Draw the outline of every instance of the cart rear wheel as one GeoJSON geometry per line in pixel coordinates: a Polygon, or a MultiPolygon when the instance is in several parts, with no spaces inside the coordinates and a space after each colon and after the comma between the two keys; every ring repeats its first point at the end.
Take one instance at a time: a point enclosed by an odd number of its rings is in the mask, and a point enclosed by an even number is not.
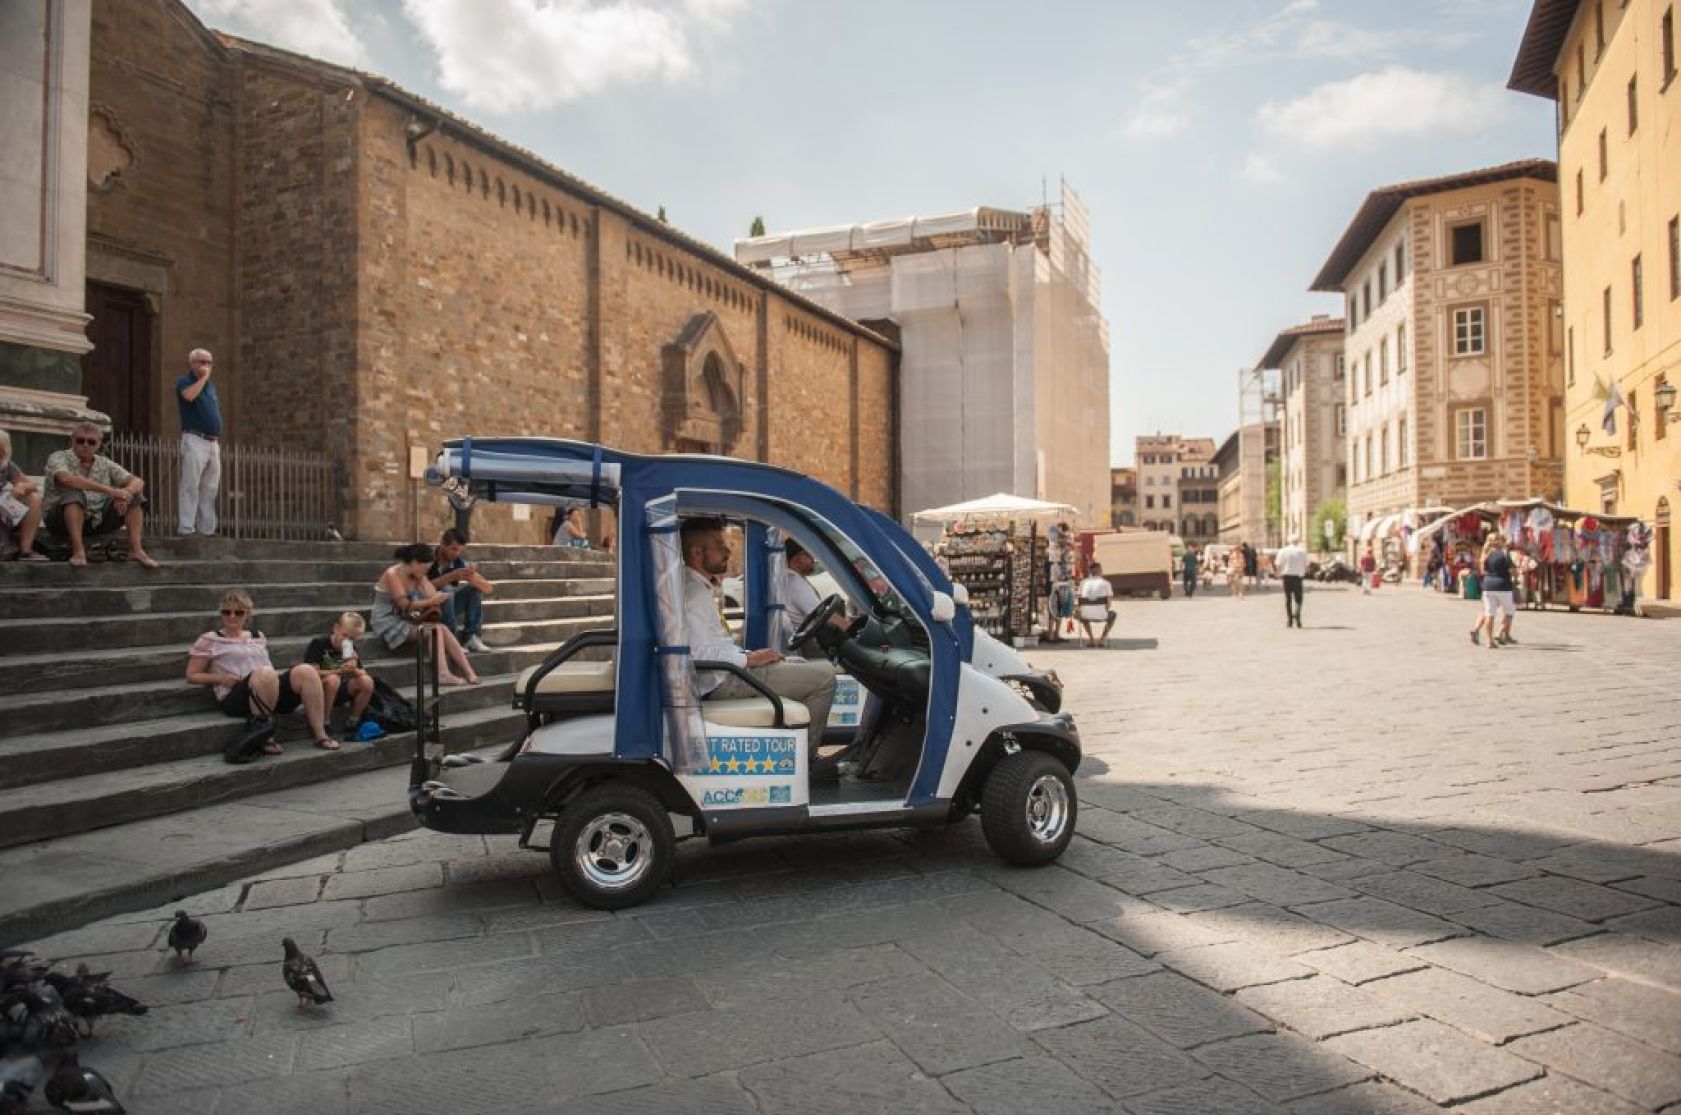
{"type": "Polygon", "coordinates": [[[999,762],[988,775],[982,797],[981,814],[983,832],[991,849],[1007,862],[1021,866],[1040,866],[1054,861],[1064,850],[1073,836],[1077,814],[1077,800],[1073,781],[1066,767],[1055,758],[1041,752],[1022,751],[999,762]]]}
{"type": "Polygon", "coordinates": [[[557,821],[550,843],[551,861],[565,888],[583,904],[600,909],[618,909],[636,905],[650,898],[670,876],[675,854],[675,837],[668,814],[654,795],[633,786],[608,783],[586,791],[566,806],[557,821]]]}

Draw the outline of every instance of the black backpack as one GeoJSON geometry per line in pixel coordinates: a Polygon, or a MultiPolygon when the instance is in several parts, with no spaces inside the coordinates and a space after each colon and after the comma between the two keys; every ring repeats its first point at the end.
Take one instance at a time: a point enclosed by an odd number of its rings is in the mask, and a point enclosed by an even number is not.
{"type": "Polygon", "coordinates": [[[223,750],[225,761],[231,764],[249,763],[262,753],[264,747],[276,739],[276,723],[271,710],[253,692],[249,699],[258,710],[258,714],[248,718],[244,732],[225,743],[223,750]]]}
{"type": "Polygon", "coordinates": [[[418,717],[414,706],[384,680],[376,678],[374,682],[374,691],[366,710],[366,715],[389,733],[415,731],[418,726],[418,717]]]}

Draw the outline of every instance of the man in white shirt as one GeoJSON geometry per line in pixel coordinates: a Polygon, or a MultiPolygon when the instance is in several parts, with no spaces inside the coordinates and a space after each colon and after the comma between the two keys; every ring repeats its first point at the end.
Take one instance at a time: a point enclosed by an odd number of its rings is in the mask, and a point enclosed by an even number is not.
{"type": "MultiPolygon", "coordinates": [[[[811,757],[815,759],[834,694],[835,674],[829,662],[786,658],[782,652],[770,649],[744,651],[730,634],[713,594],[712,579],[727,572],[730,552],[721,520],[696,518],[683,521],[680,537],[685,569],[684,628],[691,659],[727,662],[744,668],[779,696],[802,703],[809,710],[808,741],[811,757]]],[[[763,696],[736,675],[714,671],[703,671],[696,674],[697,689],[702,698],[735,699],[763,696]]]]}
{"type": "Polygon", "coordinates": [[[782,574],[778,598],[783,605],[785,614],[790,622],[790,630],[797,630],[809,613],[817,607],[821,599],[817,591],[807,579],[815,569],[815,558],[799,543],[791,538],[784,541],[785,568],[782,574]]]}
{"type": "Polygon", "coordinates": [[[1304,580],[1307,570],[1308,556],[1298,539],[1292,538],[1287,545],[1278,550],[1275,559],[1276,568],[1282,580],[1287,614],[1287,627],[1301,628],[1301,614],[1304,591],[1304,580]]]}
{"type": "Polygon", "coordinates": [[[1101,646],[1106,644],[1111,629],[1116,621],[1116,613],[1110,605],[1114,589],[1103,576],[1101,564],[1093,562],[1089,567],[1088,575],[1080,584],[1077,591],[1078,601],[1078,613],[1088,646],[1101,646]],[[1101,637],[1094,639],[1091,626],[1100,614],[1106,618],[1101,637]]]}

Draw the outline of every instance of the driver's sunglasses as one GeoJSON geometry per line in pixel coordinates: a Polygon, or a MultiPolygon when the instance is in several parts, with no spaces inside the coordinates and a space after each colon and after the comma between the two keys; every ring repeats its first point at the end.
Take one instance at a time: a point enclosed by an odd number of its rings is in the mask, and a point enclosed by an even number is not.
{"type": "Polygon", "coordinates": [[[101,443],[101,439],[97,438],[88,438],[78,437],[73,439],[73,444],[81,446],[95,447],[96,449],[101,443]]]}
{"type": "Polygon", "coordinates": [[[248,614],[248,610],[244,609],[236,609],[224,608],[220,610],[220,614],[225,617],[242,617],[248,614]]]}

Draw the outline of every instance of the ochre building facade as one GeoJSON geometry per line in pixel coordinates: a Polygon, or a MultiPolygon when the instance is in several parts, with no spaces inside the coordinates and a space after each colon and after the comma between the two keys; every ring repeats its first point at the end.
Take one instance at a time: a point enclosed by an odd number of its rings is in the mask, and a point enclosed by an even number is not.
{"type": "MultiPolygon", "coordinates": [[[[209,32],[176,0],[109,0],[96,6],[91,43],[88,246],[90,334],[123,329],[85,368],[90,404],[111,414],[115,425],[170,436],[176,424],[171,388],[193,346],[213,349],[230,439],[302,449],[339,463],[347,534],[369,538],[425,536],[449,518],[444,503],[411,474],[448,436],[523,434],[591,439],[638,452],[719,452],[799,469],[891,514],[896,483],[896,343],[775,285],[700,242],[381,79],[209,32]]],[[[539,541],[545,525],[505,507],[480,507],[474,533],[484,540],[539,541]]]]}

